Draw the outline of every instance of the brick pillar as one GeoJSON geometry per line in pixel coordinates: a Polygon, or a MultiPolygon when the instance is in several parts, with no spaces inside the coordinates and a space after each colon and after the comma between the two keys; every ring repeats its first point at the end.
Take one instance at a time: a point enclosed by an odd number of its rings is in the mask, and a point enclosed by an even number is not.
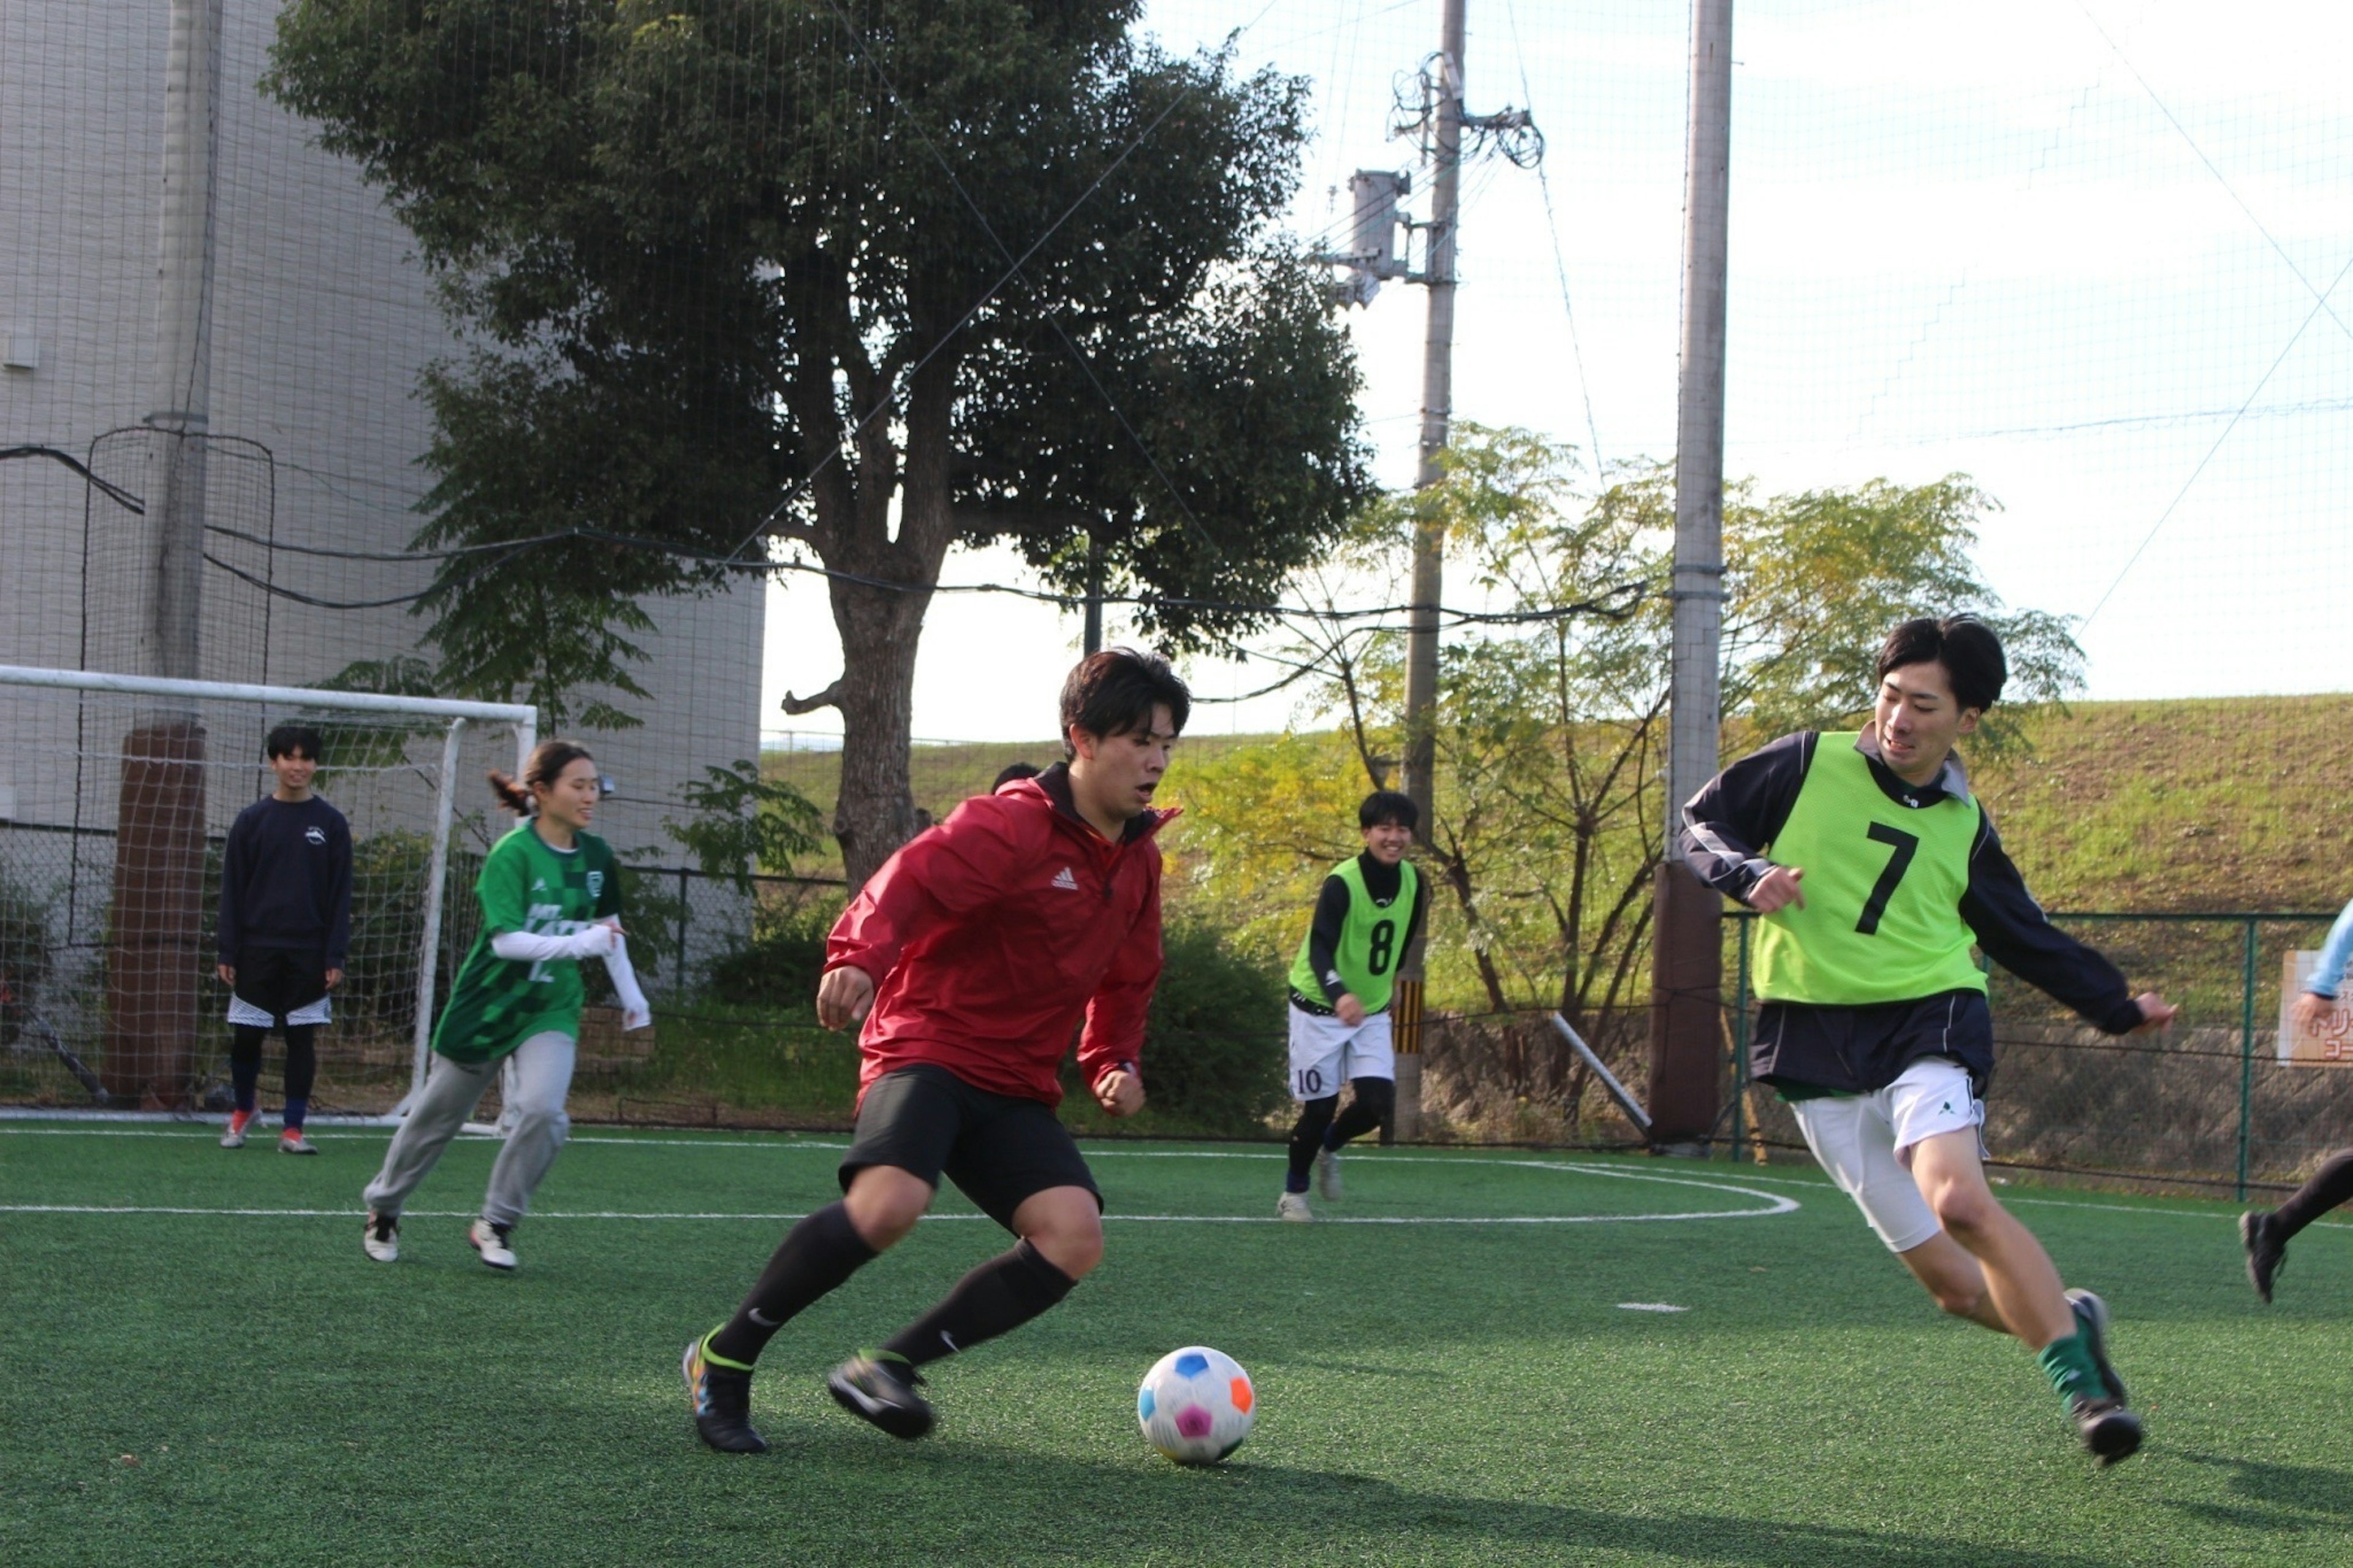
{"type": "Polygon", "coordinates": [[[198,981],[206,959],[202,942],[202,887],[205,850],[205,730],[193,719],[166,719],[135,728],[124,738],[109,944],[109,1020],[101,1077],[110,1096],[153,1109],[175,1109],[185,1102],[195,1067],[198,981]]]}

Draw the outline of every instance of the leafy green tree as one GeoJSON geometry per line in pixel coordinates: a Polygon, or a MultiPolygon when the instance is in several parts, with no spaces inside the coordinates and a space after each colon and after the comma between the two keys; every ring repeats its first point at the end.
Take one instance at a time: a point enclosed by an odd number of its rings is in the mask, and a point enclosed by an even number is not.
{"type": "MultiPolygon", "coordinates": [[[[422,602],[445,683],[562,707],[585,687],[636,697],[649,597],[713,592],[770,546],[821,563],[844,655],[841,679],[788,709],[839,708],[846,735],[834,828],[854,884],[914,830],[906,755],[915,656],[924,612],[951,545],[1009,540],[1056,584],[1144,594],[1145,628],[1179,649],[1241,633],[1291,571],[1317,555],[1368,491],[1354,405],[1357,373],[1315,269],[1274,224],[1296,185],[1307,91],[1300,79],[1237,75],[1223,54],[1175,58],[1134,31],[1142,0],[294,0],[282,14],[267,87],[388,193],[470,348],[426,376],[437,431],[423,545],[459,547],[422,602]]],[[[617,705],[587,702],[577,721],[602,727],[632,721],[617,705]]]]}
{"type": "MultiPolygon", "coordinates": [[[[1526,431],[1459,425],[1440,485],[1377,503],[1358,518],[1341,566],[1396,592],[1417,521],[1435,515],[1447,531],[1450,580],[1477,584],[1498,611],[1530,617],[1520,624],[1456,629],[1444,647],[1437,727],[1438,795],[1424,859],[1441,896],[1433,906],[1432,983],[1455,1005],[1558,1006],[1579,1026],[1632,1002],[1646,981],[1651,888],[1659,856],[1670,628],[1665,592],[1673,510],[1671,468],[1641,464],[1595,492],[1571,447],[1526,431]]],[[[1888,481],[1759,500],[1750,480],[1727,489],[1725,709],[1729,752],[1787,729],[1833,724],[1869,706],[1873,657],[1887,626],[1910,615],[1975,611],[2001,629],[2013,666],[2010,703],[2056,700],[2079,678],[2082,656],[2061,617],[2006,607],[1974,569],[1975,522],[1995,503],[1961,476],[1913,488],[1888,481]]],[[[1289,845],[1335,837],[1331,756],[1297,737],[1249,769],[1219,768],[1180,838],[1192,880],[1276,887],[1243,863],[1280,860],[1289,845]]],[[[1397,633],[1363,631],[1336,613],[1307,626],[1291,656],[1315,673],[1310,711],[1340,719],[1365,787],[1391,783],[1402,722],[1402,647],[1397,633]]],[[[1976,747],[2002,746],[2012,731],[1990,725],[1976,747]]]]}

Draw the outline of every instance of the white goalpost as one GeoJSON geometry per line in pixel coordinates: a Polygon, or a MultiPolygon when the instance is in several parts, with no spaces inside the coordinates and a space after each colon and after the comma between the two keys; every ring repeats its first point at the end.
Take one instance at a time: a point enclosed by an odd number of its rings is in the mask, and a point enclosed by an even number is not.
{"type": "Polygon", "coordinates": [[[492,766],[520,770],[536,739],[536,710],[527,705],[0,666],[0,1105],[181,1111],[197,1101],[224,1063],[226,989],[214,974],[220,845],[238,812],[270,791],[263,741],[280,723],[306,723],[322,737],[316,792],[349,819],[353,845],[352,942],[331,1026],[321,1037],[322,1080],[343,1104],[372,1098],[384,1115],[399,1116],[425,1080],[438,987],[474,934],[470,874],[451,884],[503,828],[481,777],[492,766]]]}

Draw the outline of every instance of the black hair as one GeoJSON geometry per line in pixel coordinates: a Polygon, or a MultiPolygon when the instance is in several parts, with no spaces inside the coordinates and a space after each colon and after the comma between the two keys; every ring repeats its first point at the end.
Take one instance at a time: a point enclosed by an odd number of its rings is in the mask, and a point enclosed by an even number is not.
{"type": "Polygon", "coordinates": [[[1181,733],[1190,711],[1190,692],[1166,658],[1155,654],[1123,647],[1099,651],[1082,659],[1068,675],[1060,693],[1060,718],[1066,761],[1077,754],[1069,736],[1073,725],[1103,737],[1148,730],[1155,704],[1168,706],[1172,731],[1181,733]]]}
{"type": "Polygon", "coordinates": [[[1038,765],[1023,761],[1018,761],[1008,764],[997,774],[990,786],[992,794],[1008,783],[1038,776],[1042,771],[1038,765]]]}
{"type": "Polygon", "coordinates": [[[1393,824],[1412,830],[1418,829],[1419,812],[1417,803],[1409,795],[1397,791],[1384,789],[1376,791],[1366,796],[1360,805],[1358,815],[1360,829],[1369,829],[1377,826],[1393,824]]]}
{"type": "Polygon", "coordinates": [[[2007,679],[2007,661],[1996,632],[1975,616],[1961,614],[1936,619],[1920,617],[1902,622],[1888,634],[1876,658],[1875,675],[1883,682],[1893,669],[1934,661],[1944,668],[1957,702],[1961,709],[1989,710],[1999,698],[2007,679]]]}
{"type": "Polygon", "coordinates": [[[532,787],[552,787],[572,763],[584,759],[594,761],[591,752],[576,742],[553,739],[539,742],[527,759],[521,784],[508,773],[494,769],[486,775],[502,807],[526,816],[536,809],[532,787]]]}
{"type": "Polygon", "coordinates": [[[299,753],[315,763],[322,760],[322,742],[319,730],[310,725],[299,723],[285,723],[271,729],[265,741],[265,756],[272,760],[299,753]]]}

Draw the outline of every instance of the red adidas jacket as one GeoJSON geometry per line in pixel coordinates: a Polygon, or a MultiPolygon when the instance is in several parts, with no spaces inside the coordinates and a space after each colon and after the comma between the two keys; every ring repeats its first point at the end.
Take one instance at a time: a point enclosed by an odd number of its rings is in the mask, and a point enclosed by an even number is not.
{"type": "Polygon", "coordinates": [[[1075,814],[1065,771],[1059,765],[1037,778],[1011,782],[996,795],[965,800],[943,822],[902,846],[871,879],[829,933],[826,968],[855,966],[876,981],[876,995],[861,1036],[860,1092],[885,1073],[917,1063],[934,1063],[982,1090],[1060,1104],[1060,1061],[1083,1016],[1078,1057],[1086,1082],[1139,1058],[1147,1005],[1162,967],[1158,830],[1177,810],[1148,810],[1131,819],[1120,842],[1107,842],[1075,814]]]}

